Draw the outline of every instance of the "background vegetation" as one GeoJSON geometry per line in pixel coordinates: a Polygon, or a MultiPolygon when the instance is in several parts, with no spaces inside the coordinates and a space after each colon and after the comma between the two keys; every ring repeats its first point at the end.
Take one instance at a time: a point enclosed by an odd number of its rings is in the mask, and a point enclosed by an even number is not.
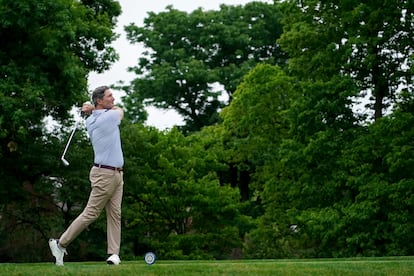
{"type": "MultiPolygon", "coordinates": [[[[158,14],[150,13],[141,28],[131,24],[125,30],[131,43],[143,43],[148,50],[132,70],[137,76],[131,83],[113,89],[122,89],[127,93],[123,101],[127,116],[121,127],[125,160],[125,193],[123,205],[122,259],[133,259],[151,249],[162,259],[204,259],[341,257],[412,255],[414,250],[414,176],[412,168],[414,164],[414,109],[413,92],[414,32],[413,3],[409,1],[338,1],[292,0],[272,3],[252,2],[243,6],[222,5],[218,11],[195,10],[189,14],[170,7],[158,14]],[[177,110],[185,119],[186,126],[163,131],[143,125],[146,115],[144,108],[148,104],[177,110]]],[[[89,71],[105,71],[118,57],[109,44],[118,36],[112,30],[121,11],[118,2],[109,0],[57,1],[0,0],[0,71],[0,261],[37,262],[52,259],[46,244],[47,238],[58,236],[83,208],[89,192],[88,173],[92,160],[92,149],[83,131],[77,132],[67,157],[71,165],[65,168],[58,159],[73,122],[69,111],[88,98],[86,81],[89,71]],[[50,129],[46,118],[53,118],[61,127],[50,129]]],[[[105,219],[103,215],[70,246],[68,260],[101,260],[105,251],[105,219]]]]}

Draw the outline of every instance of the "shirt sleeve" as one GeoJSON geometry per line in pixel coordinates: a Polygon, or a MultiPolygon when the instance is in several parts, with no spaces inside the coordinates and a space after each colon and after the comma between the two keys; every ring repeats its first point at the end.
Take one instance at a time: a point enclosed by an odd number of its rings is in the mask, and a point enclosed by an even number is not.
{"type": "Polygon", "coordinates": [[[121,121],[121,114],[119,110],[115,109],[111,109],[106,112],[105,111],[107,118],[108,122],[112,124],[119,125],[120,125],[121,121]]]}

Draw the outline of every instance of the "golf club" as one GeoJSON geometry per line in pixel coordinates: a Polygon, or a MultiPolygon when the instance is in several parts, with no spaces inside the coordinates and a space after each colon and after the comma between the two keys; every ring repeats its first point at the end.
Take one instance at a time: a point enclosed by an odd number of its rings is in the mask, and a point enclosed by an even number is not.
{"type": "Polygon", "coordinates": [[[65,158],[66,153],[68,149],[74,134],[82,117],[79,117],[79,118],[76,122],[74,126],[72,131],[65,148],[61,158],[61,160],[66,167],[67,165],[68,167],[69,163],[65,158]]]}
{"type": "MultiPolygon", "coordinates": [[[[74,134],[76,131],[80,122],[85,115],[83,112],[80,112],[79,117],[76,122],[74,126],[70,136],[66,145],[63,153],[61,157],[61,160],[66,167],[67,165],[68,167],[69,163],[65,158],[66,153],[68,149],[74,134]]],[[[91,104],[89,101],[87,102],[84,103],[86,104],[91,104]]]]}

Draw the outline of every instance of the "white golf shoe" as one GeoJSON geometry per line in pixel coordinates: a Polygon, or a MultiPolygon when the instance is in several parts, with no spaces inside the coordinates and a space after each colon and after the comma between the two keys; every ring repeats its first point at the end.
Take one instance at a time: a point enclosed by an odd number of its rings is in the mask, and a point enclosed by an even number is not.
{"type": "Polygon", "coordinates": [[[63,260],[63,258],[66,253],[67,256],[67,252],[66,249],[59,246],[58,244],[58,240],[56,239],[49,239],[49,245],[52,255],[54,256],[56,260],[55,264],[58,266],[62,266],[64,265],[63,260]]]}
{"type": "Polygon", "coordinates": [[[116,254],[112,254],[109,258],[108,256],[107,263],[107,264],[114,265],[119,265],[121,261],[118,255],[116,254]]]}

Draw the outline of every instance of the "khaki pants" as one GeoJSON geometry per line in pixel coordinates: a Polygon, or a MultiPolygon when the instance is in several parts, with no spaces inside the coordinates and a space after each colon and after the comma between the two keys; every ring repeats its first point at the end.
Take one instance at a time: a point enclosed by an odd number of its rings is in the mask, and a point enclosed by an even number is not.
{"type": "Polygon", "coordinates": [[[92,167],[90,173],[91,191],[87,205],[81,214],[76,218],[59,239],[59,243],[62,247],[66,247],[88,226],[98,218],[103,208],[105,208],[107,219],[107,240],[108,246],[107,253],[119,255],[121,236],[121,206],[123,191],[123,172],[120,172],[104,168],[92,167]]]}

